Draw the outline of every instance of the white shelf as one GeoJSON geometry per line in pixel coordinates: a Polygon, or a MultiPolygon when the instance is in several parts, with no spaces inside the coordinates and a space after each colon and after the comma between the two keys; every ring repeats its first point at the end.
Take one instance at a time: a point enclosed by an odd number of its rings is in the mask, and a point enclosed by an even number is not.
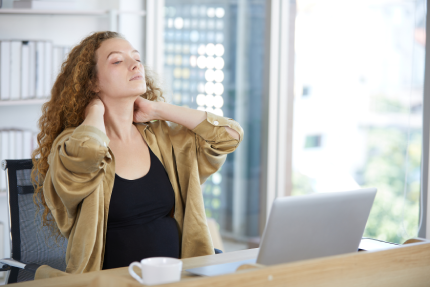
{"type": "Polygon", "coordinates": [[[87,16],[107,16],[111,14],[126,14],[142,16],[146,16],[146,11],[140,10],[122,10],[118,11],[114,10],[48,10],[26,9],[0,9],[0,14],[7,15],[54,15],[87,16]]]}
{"type": "Polygon", "coordinates": [[[10,14],[14,15],[19,14],[43,15],[70,15],[77,16],[75,15],[82,16],[100,16],[107,15],[109,14],[109,10],[46,10],[24,9],[0,9],[0,14],[10,14]]]}
{"type": "Polygon", "coordinates": [[[131,15],[146,16],[146,11],[142,10],[120,10],[116,12],[118,13],[116,14],[127,14],[131,15]]]}
{"type": "Polygon", "coordinates": [[[6,100],[0,101],[0,107],[3,106],[12,106],[23,105],[27,105],[42,104],[48,101],[50,99],[44,98],[40,98],[42,99],[36,99],[18,100],[6,100]]]}

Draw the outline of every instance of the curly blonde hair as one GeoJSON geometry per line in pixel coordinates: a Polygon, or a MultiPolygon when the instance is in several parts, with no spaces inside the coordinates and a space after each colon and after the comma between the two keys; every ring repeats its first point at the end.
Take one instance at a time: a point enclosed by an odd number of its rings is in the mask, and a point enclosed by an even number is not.
{"type": "MultiPolygon", "coordinates": [[[[32,156],[33,168],[31,174],[32,179],[35,190],[33,199],[39,212],[40,208],[44,209],[42,217],[42,225],[49,229],[56,239],[62,236],[46,203],[43,193],[43,182],[49,167],[48,158],[54,141],[59,134],[67,128],[80,126],[85,118],[85,107],[98,95],[93,91],[97,83],[96,56],[96,50],[99,48],[103,41],[114,38],[125,39],[120,33],[108,31],[94,33],[85,38],[76,46],[70,52],[67,58],[61,66],[61,69],[52,88],[50,100],[42,105],[42,115],[38,122],[40,132],[37,136],[38,147],[33,151],[32,156]]],[[[162,91],[157,85],[156,76],[145,65],[146,92],[141,97],[153,101],[164,101],[162,91]]]]}

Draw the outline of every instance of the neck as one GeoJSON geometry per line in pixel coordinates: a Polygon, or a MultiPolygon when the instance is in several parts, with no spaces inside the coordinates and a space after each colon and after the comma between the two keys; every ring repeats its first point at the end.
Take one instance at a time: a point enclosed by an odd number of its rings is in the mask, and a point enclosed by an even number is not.
{"type": "Polygon", "coordinates": [[[136,128],[133,124],[133,120],[134,102],[136,99],[136,97],[128,97],[120,98],[104,97],[103,102],[105,106],[104,120],[106,131],[106,133],[110,140],[118,140],[126,143],[132,141],[133,136],[136,132],[136,128]]]}

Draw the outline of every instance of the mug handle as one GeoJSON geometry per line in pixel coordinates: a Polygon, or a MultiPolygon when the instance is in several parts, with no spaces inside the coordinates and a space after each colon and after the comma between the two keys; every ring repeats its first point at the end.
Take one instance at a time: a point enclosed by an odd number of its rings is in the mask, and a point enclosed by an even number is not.
{"type": "Polygon", "coordinates": [[[129,266],[129,272],[131,276],[142,284],[144,284],[143,281],[143,279],[138,275],[134,272],[133,267],[138,266],[140,270],[141,268],[141,266],[139,262],[132,262],[129,266]]]}

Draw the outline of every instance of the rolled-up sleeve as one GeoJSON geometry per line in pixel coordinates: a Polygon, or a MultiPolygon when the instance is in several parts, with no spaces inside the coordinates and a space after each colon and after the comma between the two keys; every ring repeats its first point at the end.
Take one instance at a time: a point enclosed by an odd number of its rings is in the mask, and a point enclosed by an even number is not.
{"type": "Polygon", "coordinates": [[[106,163],[110,162],[111,158],[107,147],[109,143],[109,138],[102,131],[95,127],[87,125],[82,125],[75,129],[71,136],[67,140],[60,144],[59,156],[65,168],[71,172],[82,173],[91,173],[103,168],[106,163]]]}
{"type": "Polygon", "coordinates": [[[239,145],[243,138],[244,133],[242,127],[237,122],[230,118],[223,117],[207,112],[207,118],[204,120],[192,130],[196,135],[196,143],[200,180],[201,183],[205,182],[208,177],[219,169],[225,161],[227,154],[232,153],[239,145]],[[224,127],[228,127],[236,131],[239,135],[239,140],[232,137],[224,127]]]}
{"type": "Polygon", "coordinates": [[[74,223],[78,207],[81,202],[98,188],[106,172],[106,165],[111,162],[112,157],[107,146],[109,143],[109,138],[100,130],[92,126],[84,125],[76,128],[70,135],[62,137],[61,139],[54,141],[48,160],[49,168],[44,183],[44,194],[46,202],[52,213],[58,226],[63,234],[67,237],[74,223]]]}

